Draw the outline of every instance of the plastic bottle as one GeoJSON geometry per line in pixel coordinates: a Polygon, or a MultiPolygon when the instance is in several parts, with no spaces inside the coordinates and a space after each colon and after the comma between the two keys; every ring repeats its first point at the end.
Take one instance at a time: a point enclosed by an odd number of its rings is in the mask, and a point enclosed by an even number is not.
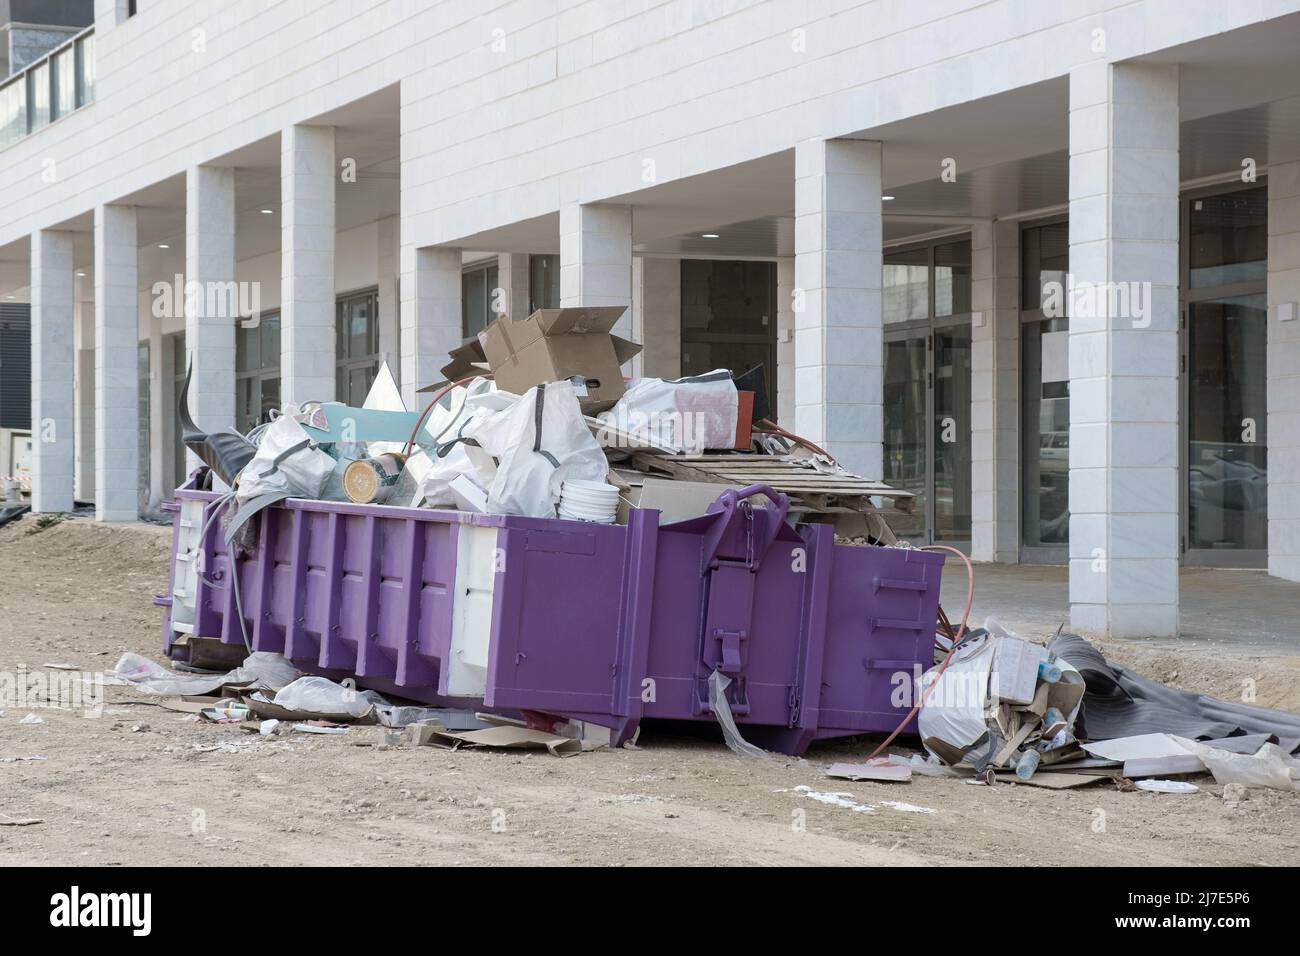
{"type": "Polygon", "coordinates": [[[1017,778],[1023,781],[1029,780],[1036,771],[1040,762],[1040,754],[1035,750],[1029,750],[1020,755],[1015,764],[1014,770],[1017,778]]]}
{"type": "Polygon", "coordinates": [[[1060,666],[1047,660],[1044,660],[1039,663],[1038,673],[1039,679],[1051,683],[1056,683],[1061,679],[1062,673],[1060,666]]]}

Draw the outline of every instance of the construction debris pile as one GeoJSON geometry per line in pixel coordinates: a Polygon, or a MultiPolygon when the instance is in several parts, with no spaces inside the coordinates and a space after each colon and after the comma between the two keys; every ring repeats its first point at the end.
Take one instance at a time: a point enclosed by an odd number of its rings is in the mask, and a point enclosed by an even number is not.
{"type": "Polygon", "coordinates": [[[181,406],[185,442],[210,468],[214,488],[230,488],[237,504],[224,526],[237,529],[264,507],[291,498],[625,523],[630,507],[657,508],[664,523],[702,514],[724,489],[762,483],[791,496],[790,512],[798,520],[830,520],[844,533],[885,544],[895,541],[884,518],[890,510],[911,511],[912,494],[850,474],[822,451],[771,423],[762,367],[737,378],[725,370],[674,380],[639,378],[625,384],[620,367],[639,353],[641,347],[611,333],[623,307],[542,309],[523,321],[500,316],[479,335],[454,351],[443,371],[448,380],[419,390],[435,395],[421,413],[407,410],[387,365],[382,366],[362,408],[323,402],[286,407],[245,436],[231,431],[204,433],[181,406]]]}
{"type": "Polygon", "coordinates": [[[1195,784],[1165,778],[1211,773],[1218,783],[1300,790],[1300,715],[1221,700],[1167,687],[1107,661],[1091,643],[1074,634],[1058,634],[1044,645],[1028,642],[990,618],[955,644],[939,639],[935,650],[943,659],[921,679],[923,699],[918,721],[920,740],[936,764],[989,784],[1006,779],[1060,790],[1111,779],[1158,792],[1195,792],[1195,784]]]}
{"type": "Polygon", "coordinates": [[[1090,644],[1070,634],[1037,645],[992,620],[968,630],[974,571],[964,614],[954,629],[937,605],[945,545],[914,549],[896,541],[885,518],[912,507],[910,495],[846,472],[821,449],[773,424],[761,369],[737,377],[725,370],[679,379],[623,379],[621,368],[641,347],[611,333],[623,308],[544,309],[519,322],[503,316],[453,353],[422,410],[408,410],[385,366],[361,408],[331,402],[288,406],[249,433],[204,433],[181,408],[185,443],[207,464],[179,492],[163,645],[170,659],[194,666],[215,649],[239,649],[234,669],[197,682],[125,657],[118,672],[140,688],[176,696],[201,719],[243,723],[262,732],[338,733],[370,721],[414,744],[544,747],[557,755],[632,742],[644,717],[715,722],[731,750],[750,757],[803,753],[813,740],[889,732],[865,763],[834,765],[828,774],[841,779],[907,781],[913,773],[1066,788],[1115,778],[1171,793],[1194,786],[1168,777],[1209,771],[1220,781],[1297,789],[1300,717],[1176,692],[1108,663],[1090,644]],[[927,755],[883,752],[900,732],[918,735],[927,755]]]}

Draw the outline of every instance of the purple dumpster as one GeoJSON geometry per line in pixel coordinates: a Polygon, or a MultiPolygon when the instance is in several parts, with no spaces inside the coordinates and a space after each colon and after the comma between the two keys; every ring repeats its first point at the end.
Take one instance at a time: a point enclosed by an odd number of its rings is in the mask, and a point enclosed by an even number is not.
{"type": "Polygon", "coordinates": [[[253,650],[281,652],[303,671],[356,680],[383,693],[438,705],[542,712],[608,726],[615,746],[631,738],[642,718],[715,722],[708,682],[715,670],[730,679],[726,701],[745,738],[763,747],[798,755],[815,739],[893,730],[911,707],[914,676],[930,666],[943,554],[918,550],[837,545],[828,525],[807,525],[798,533],[785,522],[786,498],[762,486],[724,492],[704,516],[660,527],[657,511],[632,509],[627,526],[291,499],[262,511],[253,547],[232,557],[217,521],[208,521],[216,494],[195,490],[192,482],[176,492],[171,589],[163,629],[165,653],[184,660],[187,635],[243,644],[239,607],[253,650]],[[750,499],[762,491],[776,506],[755,508],[750,499]]]}

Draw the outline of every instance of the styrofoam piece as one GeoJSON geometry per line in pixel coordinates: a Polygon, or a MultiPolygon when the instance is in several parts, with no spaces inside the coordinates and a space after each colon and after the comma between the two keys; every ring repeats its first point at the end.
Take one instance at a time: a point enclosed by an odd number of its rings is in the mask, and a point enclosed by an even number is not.
{"type": "Polygon", "coordinates": [[[493,598],[496,576],[497,528],[462,525],[457,540],[456,581],[448,671],[448,694],[454,697],[482,697],[486,692],[488,660],[491,640],[493,598]]]}

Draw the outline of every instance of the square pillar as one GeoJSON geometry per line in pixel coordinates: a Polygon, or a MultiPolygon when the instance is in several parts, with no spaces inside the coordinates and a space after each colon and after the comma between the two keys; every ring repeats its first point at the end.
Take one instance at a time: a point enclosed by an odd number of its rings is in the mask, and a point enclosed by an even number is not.
{"type": "Polygon", "coordinates": [[[883,401],[881,143],[872,141],[813,139],[796,145],[795,289],[793,295],[795,319],[795,432],[828,450],[846,468],[870,480],[883,477],[883,401]]]}
{"type": "Polygon", "coordinates": [[[1300,582],[1300,365],[1300,260],[1300,160],[1283,163],[1270,163],[1268,173],[1267,377],[1266,381],[1267,409],[1267,440],[1268,574],[1300,582]]]}
{"type": "Polygon", "coordinates": [[[776,401],[775,409],[777,424],[788,430],[795,431],[795,391],[796,373],[794,300],[795,296],[795,258],[783,257],[777,261],[777,366],[774,383],[769,383],[769,388],[775,387],[776,401]]]}
{"type": "Polygon", "coordinates": [[[74,383],[74,397],[76,410],[74,451],[75,469],[74,500],[93,501],[95,497],[95,359],[93,303],[77,303],[78,334],[74,383]]]}
{"type": "Polygon", "coordinates": [[[33,453],[32,464],[32,512],[71,512],[74,502],[74,283],[73,238],[69,231],[39,230],[31,238],[31,365],[33,453]]]}
{"type": "Polygon", "coordinates": [[[1019,223],[999,221],[975,224],[972,236],[972,559],[1013,564],[1019,560],[1019,434],[1019,353],[1020,343],[1019,280],[1019,223]]]}
{"type": "Polygon", "coordinates": [[[408,409],[420,409],[429,396],[417,396],[416,389],[442,381],[440,368],[448,363],[448,352],[463,343],[462,290],[462,252],[457,248],[404,246],[401,251],[401,393],[408,409]]]}
{"type": "Polygon", "coordinates": [[[176,414],[171,405],[171,379],[168,357],[164,354],[168,341],[163,334],[163,319],[149,314],[147,321],[149,325],[149,348],[148,401],[150,426],[149,431],[149,490],[148,509],[151,514],[157,514],[162,501],[174,490],[171,474],[167,469],[165,451],[172,439],[171,425],[176,414]]]}
{"type": "Polygon", "coordinates": [[[1072,625],[1079,630],[1123,637],[1178,635],[1179,584],[1179,74],[1176,64],[1094,63],[1076,69],[1070,76],[1070,280],[1068,294],[1070,387],[1070,593],[1072,625]]]}
{"type": "Polygon", "coordinates": [[[634,375],[671,379],[681,377],[681,260],[677,258],[647,258],[638,256],[633,259],[633,320],[632,338],[643,344],[643,350],[630,364],[634,375]]]}
{"type": "Polygon", "coordinates": [[[281,284],[281,397],[284,402],[332,401],[335,396],[335,151],[334,127],[294,125],[281,133],[282,259],[281,284]]]}
{"type": "Polygon", "coordinates": [[[628,309],[613,329],[614,333],[627,338],[633,338],[631,309],[632,301],[632,206],[611,204],[584,204],[569,202],[560,208],[561,247],[560,258],[560,287],[561,307],[622,305],[628,309]]]}
{"type": "Polygon", "coordinates": [[[377,310],[379,325],[379,349],[381,357],[387,362],[395,378],[400,382],[400,311],[399,288],[400,256],[400,217],[391,216],[379,220],[377,230],[377,310]]]}
{"type": "Polygon", "coordinates": [[[523,253],[503,253],[498,255],[498,288],[489,291],[489,302],[493,310],[517,320],[525,318],[531,313],[529,265],[530,255],[523,253]]]}
{"type": "Polygon", "coordinates": [[[134,206],[102,205],[94,209],[95,365],[95,448],[96,470],[95,489],[96,521],[135,521],[139,512],[139,417],[137,215],[134,206]]]}
{"type": "MultiPolygon", "coordinates": [[[[193,368],[188,407],[197,425],[207,431],[234,427],[236,419],[235,371],[237,313],[231,310],[230,297],[235,285],[235,179],[233,167],[192,166],[186,173],[186,250],[185,341],[187,363],[193,368]]],[[[186,452],[187,472],[201,464],[192,453],[186,452]]]]}

